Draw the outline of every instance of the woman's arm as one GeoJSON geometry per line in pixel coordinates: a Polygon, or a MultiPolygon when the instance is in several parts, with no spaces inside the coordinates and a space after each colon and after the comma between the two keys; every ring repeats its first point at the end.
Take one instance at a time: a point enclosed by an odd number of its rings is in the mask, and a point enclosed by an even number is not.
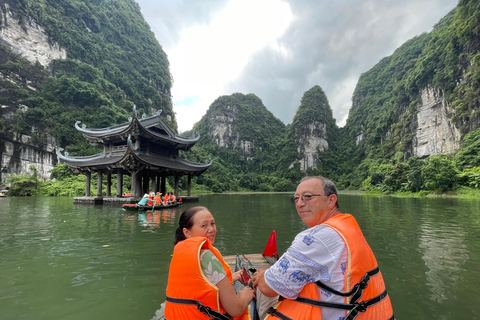
{"type": "Polygon", "coordinates": [[[249,287],[245,287],[236,294],[232,285],[227,277],[224,277],[216,286],[219,288],[220,302],[221,305],[230,316],[234,317],[238,317],[244,313],[247,307],[250,302],[255,296],[253,290],[249,287]]]}

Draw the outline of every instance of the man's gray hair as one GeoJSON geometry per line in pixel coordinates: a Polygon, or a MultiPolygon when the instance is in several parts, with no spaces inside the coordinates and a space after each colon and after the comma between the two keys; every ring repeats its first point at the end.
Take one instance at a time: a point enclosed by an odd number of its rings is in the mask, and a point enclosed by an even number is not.
{"type": "Polygon", "coordinates": [[[324,191],[327,196],[334,194],[336,195],[337,199],[336,203],[336,207],[339,208],[338,197],[338,192],[336,187],[333,181],[322,176],[308,176],[303,178],[302,178],[299,183],[299,184],[307,180],[314,179],[320,180],[322,184],[324,191]]]}

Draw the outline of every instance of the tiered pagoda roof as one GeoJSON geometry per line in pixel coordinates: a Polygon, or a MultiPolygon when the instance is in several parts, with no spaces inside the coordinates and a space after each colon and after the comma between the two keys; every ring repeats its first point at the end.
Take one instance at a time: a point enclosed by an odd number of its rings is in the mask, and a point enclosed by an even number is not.
{"type": "Polygon", "coordinates": [[[176,174],[196,176],[208,169],[212,162],[211,160],[205,163],[195,163],[179,158],[179,150],[189,150],[199,139],[199,135],[189,138],[177,135],[160,117],[161,111],[151,117],[142,116],[142,119],[137,119],[135,107],[132,115],[128,122],[110,127],[97,129],[87,129],[85,125],[80,128],[80,121],[75,122],[75,126],[92,145],[104,145],[104,151],[95,155],[79,157],[69,156],[67,152],[62,155],[63,149],[56,150],[59,159],[75,172],[99,171],[104,170],[122,169],[129,171],[147,170],[161,172],[168,175],[176,174]]]}

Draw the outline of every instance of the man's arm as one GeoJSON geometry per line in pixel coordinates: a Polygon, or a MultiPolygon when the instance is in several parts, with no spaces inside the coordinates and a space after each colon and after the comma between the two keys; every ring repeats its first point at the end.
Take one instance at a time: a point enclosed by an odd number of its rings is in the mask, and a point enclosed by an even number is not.
{"type": "Polygon", "coordinates": [[[255,290],[258,286],[258,288],[264,295],[270,297],[274,297],[278,295],[278,294],[267,285],[264,278],[264,274],[266,270],[258,270],[258,271],[254,273],[252,278],[253,282],[253,287],[255,290]]]}

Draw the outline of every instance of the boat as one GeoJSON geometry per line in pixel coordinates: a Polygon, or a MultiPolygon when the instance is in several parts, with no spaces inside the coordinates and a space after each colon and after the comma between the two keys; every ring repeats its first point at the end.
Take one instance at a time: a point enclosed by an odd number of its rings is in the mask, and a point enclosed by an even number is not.
{"type": "Polygon", "coordinates": [[[0,190],[0,197],[6,197],[8,192],[8,190],[0,190]]]}
{"type": "Polygon", "coordinates": [[[168,204],[150,205],[127,204],[122,204],[122,209],[129,211],[140,211],[155,210],[159,210],[169,208],[176,207],[182,204],[182,202],[178,201],[173,203],[168,204]]]}

